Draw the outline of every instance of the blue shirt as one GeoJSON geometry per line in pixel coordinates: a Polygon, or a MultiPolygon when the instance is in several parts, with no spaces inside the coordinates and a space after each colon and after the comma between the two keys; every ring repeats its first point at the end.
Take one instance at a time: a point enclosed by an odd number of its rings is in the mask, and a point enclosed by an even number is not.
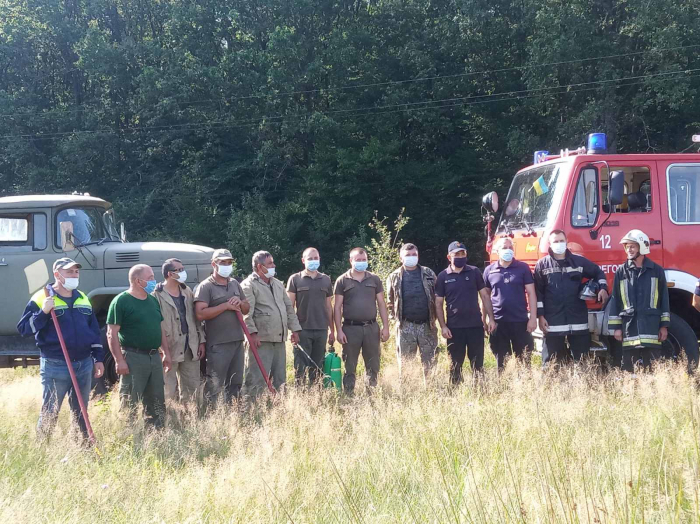
{"type": "Polygon", "coordinates": [[[471,328],[483,326],[480,307],[478,301],[478,292],[485,287],[484,281],[480,271],[476,267],[467,265],[458,273],[454,272],[449,268],[443,271],[438,275],[435,288],[436,297],[444,297],[447,311],[447,328],[471,328]]]}
{"type": "Polygon", "coordinates": [[[499,260],[486,267],[483,277],[486,285],[491,291],[491,298],[495,320],[506,322],[527,322],[529,318],[527,307],[525,285],[534,284],[534,280],[529,266],[525,263],[514,259],[508,267],[501,266],[499,260]]]}

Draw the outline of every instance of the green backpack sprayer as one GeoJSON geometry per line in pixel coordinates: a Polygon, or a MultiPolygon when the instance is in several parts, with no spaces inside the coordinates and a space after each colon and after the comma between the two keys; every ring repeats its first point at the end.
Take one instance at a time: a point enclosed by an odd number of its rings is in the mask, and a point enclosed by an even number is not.
{"type": "Polygon", "coordinates": [[[341,359],[335,351],[334,346],[329,346],[328,351],[324,358],[322,370],[299,344],[294,346],[294,350],[299,352],[302,356],[303,361],[306,366],[317,368],[323,375],[323,387],[328,388],[334,387],[341,392],[342,384],[342,366],[341,359]]]}

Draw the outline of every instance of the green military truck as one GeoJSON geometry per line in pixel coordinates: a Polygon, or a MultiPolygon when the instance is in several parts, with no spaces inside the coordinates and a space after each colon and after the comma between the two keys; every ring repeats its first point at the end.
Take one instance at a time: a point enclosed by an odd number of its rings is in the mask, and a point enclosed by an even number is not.
{"type": "MultiPolygon", "coordinates": [[[[171,242],[126,242],[123,223],[118,231],[112,207],[107,201],[84,194],[67,195],[39,195],[6,197],[0,198],[0,279],[2,292],[0,301],[0,369],[38,364],[39,353],[32,338],[19,336],[16,326],[30,297],[48,283],[53,281],[52,264],[56,259],[67,256],[82,264],[79,289],[89,296],[99,321],[104,324],[110,302],[119,293],[128,288],[128,269],[139,262],[153,267],[156,277],[162,279],[161,266],[166,259],[174,257],[182,261],[188,273],[188,285],[193,286],[210,275],[212,248],[171,242]]],[[[117,378],[111,356],[107,350],[105,381],[109,384],[116,382],[117,378]]]]}

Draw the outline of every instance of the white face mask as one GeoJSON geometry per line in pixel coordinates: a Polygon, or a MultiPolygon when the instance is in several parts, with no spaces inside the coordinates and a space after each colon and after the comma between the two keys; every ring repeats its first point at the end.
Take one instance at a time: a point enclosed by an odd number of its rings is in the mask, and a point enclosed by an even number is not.
{"type": "Polygon", "coordinates": [[[74,290],[78,288],[79,284],[79,278],[65,278],[63,284],[61,285],[68,290],[74,290]]]}
{"type": "Polygon", "coordinates": [[[183,270],[183,271],[176,274],[178,275],[177,282],[185,284],[184,283],[186,282],[187,278],[187,272],[183,270]]]}
{"type": "Polygon", "coordinates": [[[224,278],[228,278],[231,274],[233,269],[233,265],[221,265],[217,264],[217,271],[220,276],[224,278]]]}
{"type": "Polygon", "coordinates": [[[561,255],[565,253],[567,248],[567,243],[565,242],[555,242],[550,245],[551,248],[554,253],[558,255],[561,255]]]}
{"type": "Polygon", "coordinates": [[[417,266],[418,262],[418,256],[405,256],[403,261],[405,266],[410,268],[415,267],[417,266]]]}
{"type": "Polygon", "coordinates": [[[274,277],[276,273],[276,268],[267,268],[266,275],[265,273],[266,278],[270,279],[274,277]]]}

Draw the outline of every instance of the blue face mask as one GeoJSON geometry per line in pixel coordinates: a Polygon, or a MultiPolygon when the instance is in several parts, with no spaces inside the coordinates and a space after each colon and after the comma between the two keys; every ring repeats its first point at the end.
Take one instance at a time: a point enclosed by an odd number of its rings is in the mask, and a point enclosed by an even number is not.
{"type": "Polygon", "coordinates": [[[514,251],[511,249],[504,249],[500,251],[500,257],[503,261],[507,262],[511,262],[513,259],[514,255],[514,251]]]}
{"type": "Polygon", "coordinates": [[[156,288],[157,282],[156,280],[150,280],[145,282],[147,282],[146,288],[145,286],[144,291],[148,294],[150,294],[154,292],[156,288]]]}
{"type": "Polygon", "coordinates": [[[358,261],[353,263],[353,268],[356,270],[354,271],[363,272],[368,268],[368,262],[366,261],[358,261]]]}
{"type": "Polygon", "coordinates": [[[305,266],[306,264],[306,269],[310,271],[317,271],[320,266],[320,260],[307,260],[305,266]]]}

